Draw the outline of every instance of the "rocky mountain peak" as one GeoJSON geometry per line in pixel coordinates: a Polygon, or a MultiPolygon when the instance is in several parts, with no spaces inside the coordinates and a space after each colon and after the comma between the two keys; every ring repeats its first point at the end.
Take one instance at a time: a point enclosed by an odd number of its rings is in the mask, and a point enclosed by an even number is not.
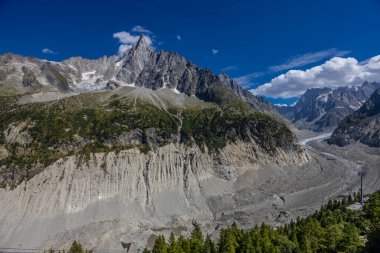
{"type": "Polygon", "coordinates": [[[371,83],[367,81],[366,81],[361,85],[363,86],[367,86],[371,85],[371,83]]]}
{"type": "Polygon", "coordinates": [[[141,35],[136,43],[133,47],[134,50],[152,50],[152,48],[149,44],[147,38],[143,35],[141,35]]]}
{"type": "Polygon", "coordinates": [[[360,109],[354,112],[341,121],[341,122],[328,141],[329,144],[335,144],[339,146],[345,146],[352,143],[356,142],[360,142],[369,146],[376,147],[380,147],[380,89],[377,89],[371,96],[362,106],[360,109]]]}
{"type": "Polygon", "coordinates": [[[122,58],[121,63],[123,61],[122,68],[116,77],[117,80],[126,83],[130,84],[134,84],[143,70],[147,63],[152,61],[155,53],[153,49],[149,44],[145,36],[141,35],[138,41],[133,46],[122,58]]]}
{"type": "Polygon", "coordinates": [[[358,111],[358,113],[368,116],[372,116],[380,113],[380,89],[377,89],[371,96],[363,105],[358,111]]]}
{"type": "Polygon", "coordinates": [[[138,40],[132,47],[130,50],[128,50],[125,56],[126,57],[129,59],[134,58],[134,59],[143,57],[144,58],[145,58],[154,51],[147,39],[144,35],[141,35],[138,40]]]}

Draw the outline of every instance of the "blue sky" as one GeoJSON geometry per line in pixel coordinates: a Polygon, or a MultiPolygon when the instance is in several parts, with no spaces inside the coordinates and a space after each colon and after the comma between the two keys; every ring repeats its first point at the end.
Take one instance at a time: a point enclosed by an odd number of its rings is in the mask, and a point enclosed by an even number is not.
{"type": "MultiPolygon", "coordinates": [[[[148,35],[152,38],[154,47],[158,50],[176,51],[198,65],[212,70],[218,73],[224,72],[237,79],[249,89],[271,81],[271,79],[291,69],[306,69],[319,64],[335,56],[356,58],[359,62],[380,54],[380,0],[320,0],[316,1],[298,0],[276,1],[272,0],[252,1],[235,0],[231,1],[223,0],[182,1],[154,0],[125,1],[109,0],[104,1],[40,0],[0,0],[0,53],[11,52],[23,55],[34,56],[51,60],[59,60],[78,55],[89,58],[97,58],[103,55],[117,54],[120,45],[118,40],[113,37],[114,33],[125,31],[132,33],[133,27],[140,26],[150,31],[148,35]]],[[[293,101],[287,94],[285,98],[277,101],[293,101]]]]}

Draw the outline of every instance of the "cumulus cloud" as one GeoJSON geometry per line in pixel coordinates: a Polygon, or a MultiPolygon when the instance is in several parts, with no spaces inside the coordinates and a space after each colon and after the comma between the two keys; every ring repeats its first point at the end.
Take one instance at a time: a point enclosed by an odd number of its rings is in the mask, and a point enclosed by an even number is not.
{"type": "Polygon", "coordinates": [[[307,89],[312,88],[327,87],[336,88],[341,86],[354,85],[359,85],[366,81],[380,81],[380,54],[369,59],[364,62],[360,62],[354,58],[350,57],[346,58],[339,57],[335,57],[318,66],[305,70],[291,70],[286,73],[273,78],[270,82],[251,90],[252,94],[275,98],[289,98],[302,95],[307,89]]]}
{"type": "Polygon", "coordinates": [[[118,32],[113,34],[113,37],[119,39],[119,42],[123,44],[132,44],[137,42],[139,37],[140,36],[134,35],[132,35],[132,34],[128,32],[122,31],[123,32],[118,32]]]}
{"type": "Polygon", "coordinates": [[[299,55],[289,58],[286,62],[281,64],[268,67],[266,71],[256,72],[251,73],[235,78],[235,80],[241,85],[247,87],[251,87],[255,85],[254,79],[261,76],[275,73],[294,68],[301,67],[329,58],[338,56],[341,57],[346,55],[350,53],[350,51],[340,51],[335,48],[324,50],[316,52],[311,52],[299,55]]]}
{"type": "Polygon", "coordinates": [[[176,37],[178,41],[181,41],[182,39],[183,38],[179,35],[176,36],[176,37]]]}
{"type": "Polygon", "coordinates": [[[52,50],[47,48],[43,48],[42,51],[42,53],[47,54],[58,54],[58,53],[52,50]]]}
{"type": "Polygon", "coordinates": [[[120,44],[119,49],[119,54],[121,55],[126,51],[132,47],[138,40],[141,34],[143,34],[149,45],[153,44],[152,36],[152,32],[140,26],[136,26],[131,29],[131,32],[122,31],[113,34],[113,38],[114,38],[118,39],[120,44]]]}
{"type": "Polygon", "coordinates": [[[213,49],[211,50],[213,55],[215,55],[219,53],[219,50],[215,49],[213,49]]]}

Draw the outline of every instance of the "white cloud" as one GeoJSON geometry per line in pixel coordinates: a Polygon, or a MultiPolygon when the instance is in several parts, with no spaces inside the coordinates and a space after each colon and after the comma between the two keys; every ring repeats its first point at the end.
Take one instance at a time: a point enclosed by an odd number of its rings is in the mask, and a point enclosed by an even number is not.
{"type": "Polygon", "coordinates": [[[132,45],[128,44],[123,44],[119,46],[118,53],[119,55],[123,55],[125,52],[131,48],[132,48],[132,45]]]}
{"type": "Polygon", "coordinates": [[[240,77],[234,79],[241,85],[247,87],[254,85],[254,79],[267,74],[271,74],[293,68],[300,67],[308,65],[312,63],[318,62],[324,59],[329,58],[336,56],[342,56],[346,55],[350,53],[350,51],[339,51],[334,48],[316,52],[311,52],[289,58],[286,62],[281,64],[268,67],[266,71],[250,73],[240,77]]]}
{"type": "Polygon", "coordinates": [[[42,51],[42,53],[47,54],[58,54],[58,53],[52,50],[47,48],[43,48],[42,51]]]}
{"type": "MultiPolygon", "coordinates": [[[[130,32],[122,31],[113,34],[113,38],[114,38],[118,39],[120,44],[119,48],[119,52],[120,56],[122,54],[133,46],[138,40],[140,36],[139,34],[133,34],[130,32]]],[[[132,28],[132,32],[135,32],[139,31],[141,33],[145,33],[144,36],[149,45],[152,45],[153,43],[151,36],[149,34],[153,34],[151,32],[140,26],[136,26],[132,28]],[[149,31],[148,35],[147,32],[142,32],[144,31],[149,31]]]]}
{"type": "Polygon", "coordinates": [[[132,35],[132,34],[128,32],[122,31],[123,32],[118,32],[113,34],[113,38],[115,38],[119,39],[119,42],[123,44],[133,44],[137,42],[139,38],[139,35],[132,35]]]}
{"type": "Polygon", "coordinates": [[[232,66],[227,66],[221,69],[222,72],[230,71],[234,71],[239,70],[239,66],[237,65],[230,65],[232,66]]]}
{"type": "Polygon", "coordinates": [[[133,32],[139,33],[150,34],[154,34],[151,31],[142,26],[138,25],[136,26],[135,26],[130,30],[133,32]]]}
{"type": "Polygon", "coordinates": [[[335,56],[344,56],[350,53],[350,51],[338,51],[337,49],[333,48],[331,49],[325,50],[317,52],[311,52],[304,54],[295,56],[289,59],[284,63],[282,64],[269,67],[269,69],[273,72],[277,72],[293,68],[305,66],[309,64],[321,61],[321,60],[335,56]]]}
{"type": "Polygon", "coordinates": [[[178,41],[181,41],[182,39],[183,38],[179,35],[176,36],[176,37],[178,41]]]}
{"type": "Polygon", "coordinates": [[[258,77],[262,76],[266,73],[262,72],[255,72],[242,76],[234,78],[235,81],[242,86],[246,88],[248,88],[256,84],[253,80],[258,77]]]}
{"type": "Polygon", "coordinates": [[[291,70],[286,73],[273,78],[270,82],[260,86],[250,91],[254,94],[268,97],[279,98],[289,98],[302,95],[307,89],[312,88],[327,87],[336,88],[341,86],[354,85],[359,85],[366,81],[380,81],[380,55],[372,57],[363,63],[358,62],[355,58],[349,57],[350,58],[335,57],[318,66],[305,70],[291,70]]]}
{"type": "Polygon", "coordinates": [[[219,53],[219,50],[215,49],[213,49],[211,50],[213,55],[215,55],[219,53]]]}

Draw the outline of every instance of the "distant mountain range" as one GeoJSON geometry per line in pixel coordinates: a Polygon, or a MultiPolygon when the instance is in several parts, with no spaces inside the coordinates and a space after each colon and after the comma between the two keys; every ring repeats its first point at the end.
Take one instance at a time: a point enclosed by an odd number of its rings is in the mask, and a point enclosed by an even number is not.
{"type": "Polygon", "coordinates": [[[345,146],[355,142],[359,142],[367,145],[373,147],[380,147],[380,89],[377,89],[365,103],[361,107],[361,108],[348,116],[343,120],[341,122],[328,141],[329,144],[335,144],[339,146],[345,146]]]}
{"type": "Polygon", "coordinates": [[[321,132],[322,131],[333,131],[345,117],[360,108],[376,89],[380,88],[380,83],[374,82],[373,83],[365,82],[361,86],[347,87],[341,87],[336,89],[328,88],[318,88],[308,89],[300,99],[294,106],[287,106],[277,107],[278,111],[298,128],[321,132]]]}

